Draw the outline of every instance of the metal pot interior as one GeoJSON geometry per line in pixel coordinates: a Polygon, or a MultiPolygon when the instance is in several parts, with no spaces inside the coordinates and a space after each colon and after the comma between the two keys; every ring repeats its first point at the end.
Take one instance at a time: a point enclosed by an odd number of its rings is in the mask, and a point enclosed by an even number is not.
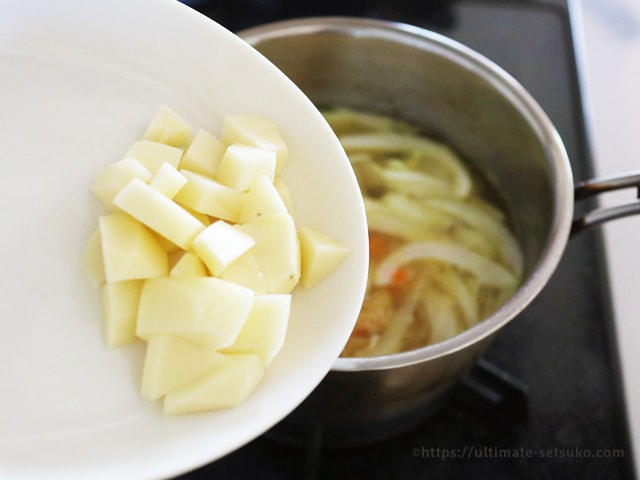
{"type": "Polygon", "coordinates": [[[469,162],[495,183],[503,195],[524,255],[524,282],[514,297],[489,318],[452,339],[416,350],[393,355],[360,359],[342,357],[336,361],[333,370],[387,369],[422,362],[460,350],[492,334],[519,313],[541,290],[555,269],[566,244],[573,211],[573,180],[565,150],[555,129],[533,98],[509,75],[481,55],[443,36],[407,25],[375,20],[344,18],[321,18],[285,21],[248,30],[240,34],[292,79],[318,107],[343,106],[395,116],[419,125],[430,135],[451,145],[469,162]]]}

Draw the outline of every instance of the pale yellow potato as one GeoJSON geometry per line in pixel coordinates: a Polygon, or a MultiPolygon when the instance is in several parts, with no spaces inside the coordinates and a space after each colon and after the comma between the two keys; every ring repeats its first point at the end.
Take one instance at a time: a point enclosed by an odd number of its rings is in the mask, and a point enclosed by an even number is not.
{"type": "Polygon", "coordinates": [[[276,156],[276,173],[281,172],[287,160],[288,152],[288,148],[282,137],[280,132],[275,123],[270,119],[264,116],[248,114],[249,115],[229,115],[224,118],[223,126],[221,136],[221,140],[228,145],[236,143],[240,143],[265,149],[274,152],[276,156]]]}
{"type": "Polygon", "coordinates": [[[81,263],[84,270],[94,286],[99,287],[105,283],[105,278],[104,263],[99,228],[96,228],[91,235],[84,250],[81,263]]]}
{"type": "Polygon", "coordinates": [[[170,270],[169,275],[172,276],[207,276],[209,273],[205,265],[197,255],[191,252],[183,252],[181,256],[170,270]]]}
{"type": "Polygon", "coordinates": [[[255,180],[251,188],[248,192],[241,210],[240,219],[240,223],[246,223],[267,216],[279,214],[288,213],[288,210],[282,198],[272,181],[265,175],[259,175],[255,180]]]}
{"type": "Polygon", "coordinates": [[[192,243],[192,248],[194,251],[205,264],[212,275],[218,276],[234,261],[254,246],[255,240],[249,235],[243,232],[236,227],[222,220],[217,220],[207,227],[195,237],[192,243]]]}
{"type": "Polygon", "coordinates": [[[248,251],[225,268],[219,276],[222,279],[251,289],[257,294],[267,293],[267,285],[263,274],[259,267],[255,257],[251,251],[248,251]]]}
{"type": "Polygon", "coordinates": [[[107,283],[103,286],[102,295],[104,314],[104,326],[106,342],[108,347],[113,348],[127,344],[136,340],[136,322],[141,290],[145,280],[126,280],[128,281],[112,282],[107,283]]]}
{"type": "Polygon", "coordinates": [[[185,147],[190,143],[192,129],[188,122],[187,122],[166,105],[161,105],[152,119],[149,123],[143,135],[143,139],[149,140],[181,148],[185,147]]]}
{"type": "Polygon", "coordinates": [[[115,205],[178,246],[186,250],[190,247],[193,238],[204,229],[204,225],[192,215],[176,203],[137,178],[128,183],[113,200],[115,205]]]}
{"type": "Polygon", "coordinates": [[[264,376],[265,371],[259,356],[255,354],[230,354],[225,356],[225,361],[209,372],[199,377],[194,381],[183,387],[167,394],[164,399],[164,413],[169,414],[185,414],[234,407],[246,401],[255,390],[264,376]]]}
{"type": "Polygon", "coordinates": [[[216,174],[216,180],[229,187],[239,191],[245,191],[251,187],[259,175],[266,175],[272,183],[275,176],[276,156],[274,152],[261,148],[240,144],[232,144],[226,150],[218,166],[216,174]]]}
{"type": "Polygon", "coordinates": [[[150,231],[142,224],[124,212],[115,212],[104,216],[99,217],[99,230],[106,282],[112,282],[159,277],[168,275],[168,260],[167,255],[150,231]]]}
{"type": "Polygon", "coordinates": [[[126,185],[134,178],[138,178],[146,182],[152,177],[152,172],[139,161],[133,158],[124,158],[103,168],[94,179],[90,187],[91,192],[111,211],[117,211],[120,209],[113,204],[113,199],[122,188],[126,185]]]}
{"type": "Polygon", "coordinates": [[[183,154],[183,150],[169,145],[149,140],[140,140],[133,143],[127,152],[125,153],[124,158],[132,158],[141,162],[151,173],[155,173],[161,167],[163,163],[167,163],[175,167],[177,167],[183,154]]]}
{"type": "Polygon", "coordinates": [[[256,295],[251,312],[236,341],[229,347],[223,350],[224,353],[255,353],[259,355],[264,367],[268,366],[284,344],[290,315],[291,303],[291,294],[269,294],[267,295],[256,295]]]}
{"type": "Polygon", "coordinates": [[[172,199],[187,182],[187,179],[175,167],[170,164],[165,162],[159,168],[148,182],[150,186],[164,195],[168,198],[172,199]]]}
{"type": "Polygon", "coordinates": [[[204,214],[233,223],[238,223],[242,206],[245,199],[246,194],[235,190],[203,175],[186,170],[181,170],[181,172],[188,180],[185,185],[174,198],[176,202],[189,208],[204,214]]]}
{"type": "Polygon", "coordinates": [[[226,359],[225,355],[206,347],[174,335],[159,333],[151,336],[147,344],[144,361],[141,385],[141,394],[143,398],[153,401],[157,400],[166,394],[187,385],[206,373],[223,363],[226,359]]]}
{"type": "Polygon", "coordinates": [[[295,224],[293,218],[288,214],[277,214],[237,226],[241,230],[250,235],[256,242],[252,250],[258,265],[264,276],[267,287],[267,293],[290,293],[297,284],[300,277],[300,252],[295,224]]]}
{"type": "Polygon", "coordinates": [[[295,213],[292,199],[289,187],[280,177],[276,177],[274,181],[274,185],[285,205],[289,214],[295,217],[295,213]]]}
{"type": "Polygon", "coordinates": [[[298,232],[301,254],[301,276],[300,281],[304,287],[310,288],[317,284],[336,268],[344,259],[348,255],[349,251],[348,247],[323,232],[307,227],[300,227],[298,232]]]}
{"type": "Polygon", "coordinates": [[[145,282],[140,301],[136,333],[141,339],[148,340],[153,333],[170,333],[195,342],[209,348],[218,349],[231,345],[236,339],[250,312],[255,297],[253,290],[213,277],[197,277],[175,276],[149,280],[145,282]]]}
{"type": "Polygon", "coordinates": [[[179,169],[184,169],[198,173],[209,177],[214,178],[221,159],[226,150],[227,146],[216,137],[204,129],[199,129],[188,148],[185,151],[179,165],[179,169]]]}

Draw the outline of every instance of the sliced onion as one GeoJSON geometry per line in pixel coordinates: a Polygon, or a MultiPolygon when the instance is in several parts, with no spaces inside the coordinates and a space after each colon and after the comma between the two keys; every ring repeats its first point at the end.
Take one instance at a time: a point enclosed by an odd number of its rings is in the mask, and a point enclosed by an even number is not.
{"type": "Polygon", "coordinates": [[[375,285],[382,286],[390,284],[395,272],[405,264],[417,260],[436,260],[448,263],[473,274],[481,284],[500,288],[516,286],[517,282],[516,276],[506,269],[495,262],[466,248],[451,244],[435,242],[417,242],[408,244],[396,250],[383,260],[375,273],[375,285]]]}

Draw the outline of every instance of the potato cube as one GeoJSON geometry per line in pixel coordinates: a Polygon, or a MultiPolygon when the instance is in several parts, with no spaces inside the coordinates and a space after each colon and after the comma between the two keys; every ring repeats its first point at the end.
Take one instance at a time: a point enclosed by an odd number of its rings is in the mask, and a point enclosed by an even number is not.
{"type": "Polygon", "coordinates": [[[147,280],[141,293],[136,335],[147,341],[153,333],[169,333],[177,335],[207,347],[216,349],[227,347],[234,342],[249,314],[253,303],[254,293],[250,289],[212,277],[197,277],[176,276],[147,280]]]}
{"type": "Polygon", "coordinates": [[[185,184],[186,184],[187,180],[175,167],[170,164],[165,162],[159,168],[152,177],[149,182],[150,186],[164,195],[168,198],[172,199],[185,184]]]}
{"type": "Polygon", "coordinates": [[[225,355],[174,335],[161,333],[152,335],[149,339],[145,355],[142,375],[141,392],[143,398],[154,401],[170,392],[183,387],[195,380],[202,375],[212,370],[226,360],[225,355]]]}
{"type": "Polygon", "coordinates": [[[88,241],[82,256],[82,267],[94,286],[98,287],[103,285],[105,282],[104,261],[103,256],[99,228],[96,228],[92,233],[88,241]]]}
{"type": "Polygon", "coordinates": [[[291,294],[270,294],[268,295],[256,295],[252,309],[246,322],[236,340],[230,347],[224,349],[224,353],[257,353],[265,367],[269,365],[284,343],[291,309],[291,294]]]}
{"type": "Polygon", "coordinates": [[[280,177],[276,177],[274,181],[274,185],[285,205],[289,214],[295,217],[294,207],[289,187],[280,177]]]}
{"type": "Polygon", "coordinates": [[[174,167],[178,166],[183,153],[181,149],[164,144],[148,140],[141,140],[133,143],[129,150],[125,153],[124,158],[132,158],[137,160],[143,164],[151,173],[155,173],[160,168],[163,163],[168,163],[174,167]]]}
{"type": "Polygon", "coordinates": [[[129,281],[112,282],[106,283],[103,288],[102,293],[104,316],[105,334],[107,346],[113,348],[132,342],[136,340],[136,322],[141,290],[145,280],[127,280],[129,281]]]}
{"type": "Polygon", "coordinates": [[[258,175],[266,175],[272,183],[275,176],[276,157],[274,152],[260,148],[239,144],[233,144],[227,148],[218,166],[216,178],[222,184],[239,191],[243,191],[249,189],[253,184],[258,175]]]}
{"type": "Polygon", "coordinates": [[[114,199],[114,204],[145,225],[180,247],[186,250],[190,247],[193,238],[204,229],[204,225],[179,205],[151,187],[138,179],[134,179],[122,189],[114,199]]]}
{"type": "Polygon", "coordinates": [[[210,371],[184,387],[173,391],[167,394],[164,401],[164,413],[169,414],[182,414],[234,407],[244,402],[254,392],[264,375],[264,368],[258,355],[254,354],[231,354],[226,356],[225,361],[210,371]]]}
{"type": "Polygon", "coordinates": [[[218,220],[213,223],[196,236],[192,243],[192,248],[208,268],[212,275],[217,276],[230,264],[239,257],[250,249],[255,243],[252,237],[233,226],[222,220],[218,220]]]}
{"type": "Polygon", "coordinates": [[[227,146],[212,134],[201,128],[197,133],[189,146],[184,153],[179,165],[179,169],[184,169],[198,173],[214,179],[218,166],[227,146]]]}
{"type": "Polygon", "coordinates": [[[185,170],[180,171],[188,179],[187,183],[178,193],[174,198],[174,200],[184,206],[205,214],[234,223],[238,223],[241,210],[246,194],[235,190],[205,176],[185,170]]]}
{"type": "Polygon", "coordinates": [[[298,232],[300,244],[301,256],[301,282],[304,287],[309,288],[315,285],[323,279],[339,265],[349,252],[348,247],[322,232],[308,227],[301,227],[298,232]]]}
{"type": "Polygon", "coordinates": [[[94,179],[90,187],[93,194],[108,208],[114,212],[120,209],[113,204],[113,199],[122,188],[126,185],[134,178],[138,178],[145,182],[152,178],[152,172],[139,161],[133,158],[125,158],[103,168],[94,179]]]}
{"type": "Polygon", "coordinates": [[[267,285],[264,276],[259,267],[255,257],[251,251],[248,251],[225,268],[219,276],[222,279],[251,289],[257,294],[267,293],[267,285]]]}
{"type": "Polygon", "coordinates": [[[205,265],[197,255],[191,252],[184,252],[173,266],[168,274],[171,276],[206,276],[209,274],[205,265]]]}
{"type": "Polygon", "coordinates": [[[277,214],[288,213],[287,208],[282,198],[274,185],[266,175],[259,175],[248,192],[240,214],[240,223],[246,223],[255,220],[259,218],[277,214]]]}
{"type": "Polygon", "coordinates": [[[276,156],[276,173],[280,172],[284,166],[288,155],[288,150],[287,146],[283,140],[277,127],[273,121],[261,115],[229,115],[225,117],[221,135],[221,140],[228,145],[236,143],[240,143],[265,149],[274,152],[276,156]]]}
{"type": "Polygon", "coordinates": [[[250,235],[256,242],[252,250],[259,267],[264,276],[268,293],[289,293],[298,283],[300,276],[300,253],[296,229],[293,219],[289,214],[280,214],[263,218],[237,226],[244,232],[250,235]]]}
{"type": "Polygon", "coordinates": [[[99,218],[99,233],[104,264],[105,278],[107,282],[111,282],[158,277],[168,275],[168,259],[166,253],[148,229],[134,218],[122,212],[115,212],[99,218]]]}
{"type": "Polygon", "coordinates": [[[182,118],[178,115],[166,105],[161,105],[147,127],[143,135],[144,140],[145,139],[181,148],[187,147],[191,139],[191,126],[182,118]]]}

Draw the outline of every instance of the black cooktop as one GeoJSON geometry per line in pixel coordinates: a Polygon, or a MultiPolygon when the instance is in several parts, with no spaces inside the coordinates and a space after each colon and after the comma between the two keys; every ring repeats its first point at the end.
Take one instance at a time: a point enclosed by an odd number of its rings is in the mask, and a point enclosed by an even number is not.
{"type": "MultiPolygon", "coordinates": [[[[601,234],[596,229],[571,239],[557,272],[533,304],[503,329],[476,369],[457,388],[444,406],[406,433],[372,445],[340,449],[324,448],[320,437],[310,437],[295,446],[283,442],[270,432],[222,459],[179,477],[183,479],[368,479],[552,479],[634,479],[632,452],[628,432],[601,234]]],[[[452,37],[479,51],[517,78],[539,102],[559,130],[568,151],[576,181],[593,177],[584,125],[568,11],[564,1],[540,0],[422,0],[324,0],[320,2],[292,0],[193,0],[187,3],[233,31],[277,20],[304,16],[343,15],[388,19],[421,26],[452,37]]]]}

